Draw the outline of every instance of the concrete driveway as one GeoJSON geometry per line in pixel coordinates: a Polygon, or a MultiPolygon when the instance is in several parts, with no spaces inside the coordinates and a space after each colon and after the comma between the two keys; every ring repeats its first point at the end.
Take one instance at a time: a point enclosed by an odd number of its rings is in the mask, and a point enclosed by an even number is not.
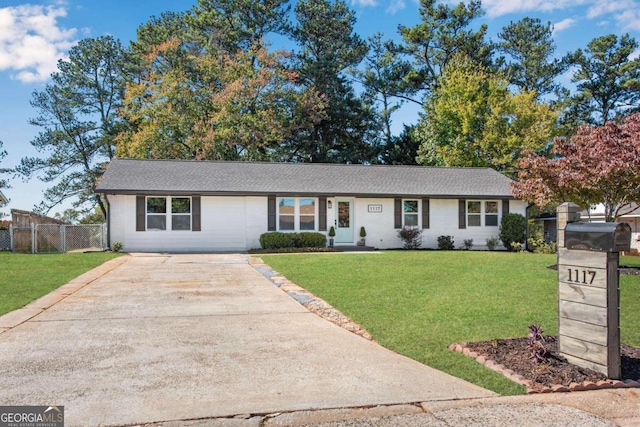
{"type": "Polygon", "coordinates": [[[191,420],[330,408],[352,407],[488,397],[493,393],[408,359],[351,333],[309,312],[248,264],[247,255],[150,255],[121,257],[81,277],[26,308],[0,318],[0,405],[65,405],[66,425],[126,425],[177,420],[191,420]]]}

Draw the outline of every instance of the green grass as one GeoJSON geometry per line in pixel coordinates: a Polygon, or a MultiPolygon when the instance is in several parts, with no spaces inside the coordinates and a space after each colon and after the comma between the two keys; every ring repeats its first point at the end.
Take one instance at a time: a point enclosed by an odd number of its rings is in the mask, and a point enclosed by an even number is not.
{"type": "MultiPolygon", "coordinates": [[[[540,323],[547,334],[557,334],[557,272],[546,267],[556,263],[556,256],[494,252],[454,251],[390,251],[370,254],[335,254],[262,256],[263,260],[291,280],[325,300],[368,330],[379,343],[399,353],[504,395],[524,393],[524,388],[458,353],[447,350],[448,345],[455,342],[526,336],[530,323],[540,323]]],[[[640,310],[640,276],[624,276],[621,281],[621,325],[623,342],[640,346],[640,333],[636,315],[640,310]]],[[[630,265],[636,261],[625,258],[620,263],[630,265]]]]}
{"type": "Polygon", "coordinates": [[[122,254],[107,252],[54,254],[48,255],[20,254],[8,252],[0,252],[0,263],[2,274],[0,274],[0,315],[20,308],[57,288],[83,273],[105,262],[122,254]]]}

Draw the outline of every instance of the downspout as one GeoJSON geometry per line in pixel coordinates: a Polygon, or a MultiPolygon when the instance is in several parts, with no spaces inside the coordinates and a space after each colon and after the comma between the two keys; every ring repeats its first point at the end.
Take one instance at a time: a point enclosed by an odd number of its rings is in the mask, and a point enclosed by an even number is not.
{"type": "Polygon", "coordinates": [[[111,214],[110,203],[107,195],[105,192],[104,197],[104,198],[107,204],[107,219],[106,217],[107,225],[107,248],[111,249],[111,242],[110,233],[111,229],[110,220],[111,214]]]}

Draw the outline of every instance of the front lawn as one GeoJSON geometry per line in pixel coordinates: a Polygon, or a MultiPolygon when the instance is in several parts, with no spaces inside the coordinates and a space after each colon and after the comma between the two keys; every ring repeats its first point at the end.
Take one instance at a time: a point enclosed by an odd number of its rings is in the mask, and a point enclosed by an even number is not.
{"type": "Polygon", "coordinates": [[[45,255],[31,254],[21,254],[9,252],[0,252],[0,315],[20,308],[66,283],[72,279],[101,264],[122,254],[109,252],[71,253],[45,255]]]}
{"type": "MultiPolygon", "coordinates": [[[[368,330],[377,342],[399,353],[501,394],[517,394],[526,391],[522,387],[458,353],[447,350],[448,345],[455,342],[488,340],[496,338],[526,336],[530,323],[540,323],[547,334],[557,334],[557,272],[546,267],[556,263],[556,256],[495,252],[457,251],[390,251],[370,254],[334,254],[262,256],[264,261],[286,277],[328,302],[368,330]]],[[[621,326],[622,342],[640,347],[640,328],[637,323],[637,314],[640,310],[640,276],[621,276],[621,326]]],[[[620,264],[637,265],[637,259],[623,258],[620,264]]]]}

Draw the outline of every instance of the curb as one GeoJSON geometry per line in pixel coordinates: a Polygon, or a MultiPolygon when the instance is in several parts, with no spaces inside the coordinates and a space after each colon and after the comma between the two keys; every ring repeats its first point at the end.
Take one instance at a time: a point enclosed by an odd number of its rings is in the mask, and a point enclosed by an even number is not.
{"type": "Polygon", "coordinates": [[[536,387],[534,382],[528,380],[502,365],[475,352],[466,347],[466,343],[453,343],[447,349],[458,352],[464,355],[472,358],[477,362],[515,382],[524,386],[527,390],[527,394],[550,393],[559,393],[583,391],[609,389],[636,388],[640,388],[640,379],[636,380],[627,379],[625,380],[603,380],[596,383],[589,381],[585,381],[581,383],[572,382],[569,386],[559,384],[548,386],[536,387]]]}

